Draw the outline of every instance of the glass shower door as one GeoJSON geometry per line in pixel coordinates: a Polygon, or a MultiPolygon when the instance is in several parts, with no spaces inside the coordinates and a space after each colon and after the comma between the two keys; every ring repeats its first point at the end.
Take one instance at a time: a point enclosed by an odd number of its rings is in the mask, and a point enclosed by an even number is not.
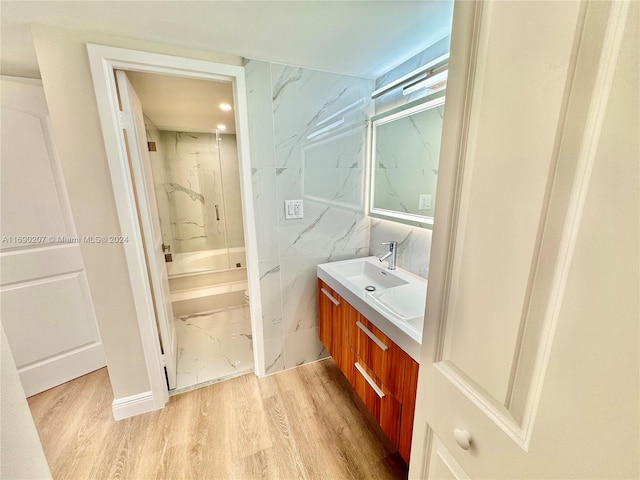
{"type": "Polygon", "coordinates": [[[180,271],[199,271],[225,269],[229,268],[229,259],[227,249],[227,234],[224,213],[222,176],[218,144],[215,134],[161,131],[160,142],[154,174],[163,179],[162,186],[165,194],[160,209],[165,244],[171,245],[173,260],[184,263],[180,271]]]}

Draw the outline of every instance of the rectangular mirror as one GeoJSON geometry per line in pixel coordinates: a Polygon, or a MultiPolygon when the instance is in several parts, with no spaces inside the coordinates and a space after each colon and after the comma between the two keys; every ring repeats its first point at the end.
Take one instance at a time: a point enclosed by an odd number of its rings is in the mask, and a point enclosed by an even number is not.
{"type": "Polygon", "coordinates": [[[371,186],[369,212],[371,216],[382,218],[425,228],[432,228],[436,197],[436,189],[445,97],[440,97],[416,104],[409,104],[373,117],[371,124],[371,186]]]}

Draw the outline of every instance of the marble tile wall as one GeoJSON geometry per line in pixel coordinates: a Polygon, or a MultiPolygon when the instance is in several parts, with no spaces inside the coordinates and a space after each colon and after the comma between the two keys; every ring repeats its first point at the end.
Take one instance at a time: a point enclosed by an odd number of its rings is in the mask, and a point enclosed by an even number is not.
{"type": "Polygon", "coordinates": [[[316,308],[316,267],[318,263],[369,255],[369,220],[364,211],[366,120],[371,112],[370,96],[374,81],[285,65],[249,60],[246,65],[252,160],[252,177],[255,208],[265,348],[266,373],[270,374],[325,357],[327,353],[318,339],[316,308]],[[303,199],[304,218],[291,220],[284,217],[284,200],[303,199]]]}
{"type": "MultiPolygon", "coordinates": [[[[389,248],[385,246],[381,246],[381,242],[398,241],[398,252],[397,265],[427,279],[429,270],[429,260],[431,244],[431,230],[401,224],[379,219],[372,219],[370,229],[370,240],[369,251],[370,255],[383,255],[389,248]]],[[[447,36],[407,61],[376,79],[375,84],[377,88],[403,76],[449,51],[450,36],[447,36]]],[[[420,90],[410,95],[402,95],[402,90],[397,91],[383,96],[375,100],[375,113],[379,114],[413,101],[425,96],[426,90],[420,90]]]]}
{"type": "Polygon", "coordinates": [[[235,135],[221,135],[219,152],[214,133],[203,133],[158,131],[147,118],[147,137],[156,143],[157,152],[150,152],[164,243],[171,245],[172,253],[178,253],[243,246],[244,244],[237,151],[235,135]]]}

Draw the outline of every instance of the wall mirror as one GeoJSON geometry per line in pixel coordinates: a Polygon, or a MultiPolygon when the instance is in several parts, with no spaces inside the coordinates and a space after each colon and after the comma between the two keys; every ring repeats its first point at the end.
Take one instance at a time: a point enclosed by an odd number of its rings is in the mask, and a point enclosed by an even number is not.
{"type": "Polygon", "coordinates": [[[408,224],[425,228],[432,228],[436,197],[436,188],[445,97],[443,96],[416,104],[408,104],[385,113],[374,116],[371,120],[371,184],[369,210],[371,216],[408,224]]]}

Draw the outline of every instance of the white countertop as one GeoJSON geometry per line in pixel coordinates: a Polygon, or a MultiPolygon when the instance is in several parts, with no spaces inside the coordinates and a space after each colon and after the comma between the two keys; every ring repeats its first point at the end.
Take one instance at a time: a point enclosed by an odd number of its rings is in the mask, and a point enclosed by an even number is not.
{"type": "Polygon", "coordinates": [[[386,268],[386,262],[379,262],[377,257],[373,256],[317,265],[317,276],[364,316],[416,361],[419,363],[427,284],[425,279],[399,268],[391,271],[386,268]],[[376,292],[367,292],[363,286],[371,278],[370,284],[376,286],[376,292]],[[396,302],[391,309],[384,302],[390,297],[396,302]],[[376,281],[376,275],[380,275],[383,282],[387,282],[388,287],[376,281]],[[366,270],[367,274],[357,274],[359,270],[366,270]]]}

